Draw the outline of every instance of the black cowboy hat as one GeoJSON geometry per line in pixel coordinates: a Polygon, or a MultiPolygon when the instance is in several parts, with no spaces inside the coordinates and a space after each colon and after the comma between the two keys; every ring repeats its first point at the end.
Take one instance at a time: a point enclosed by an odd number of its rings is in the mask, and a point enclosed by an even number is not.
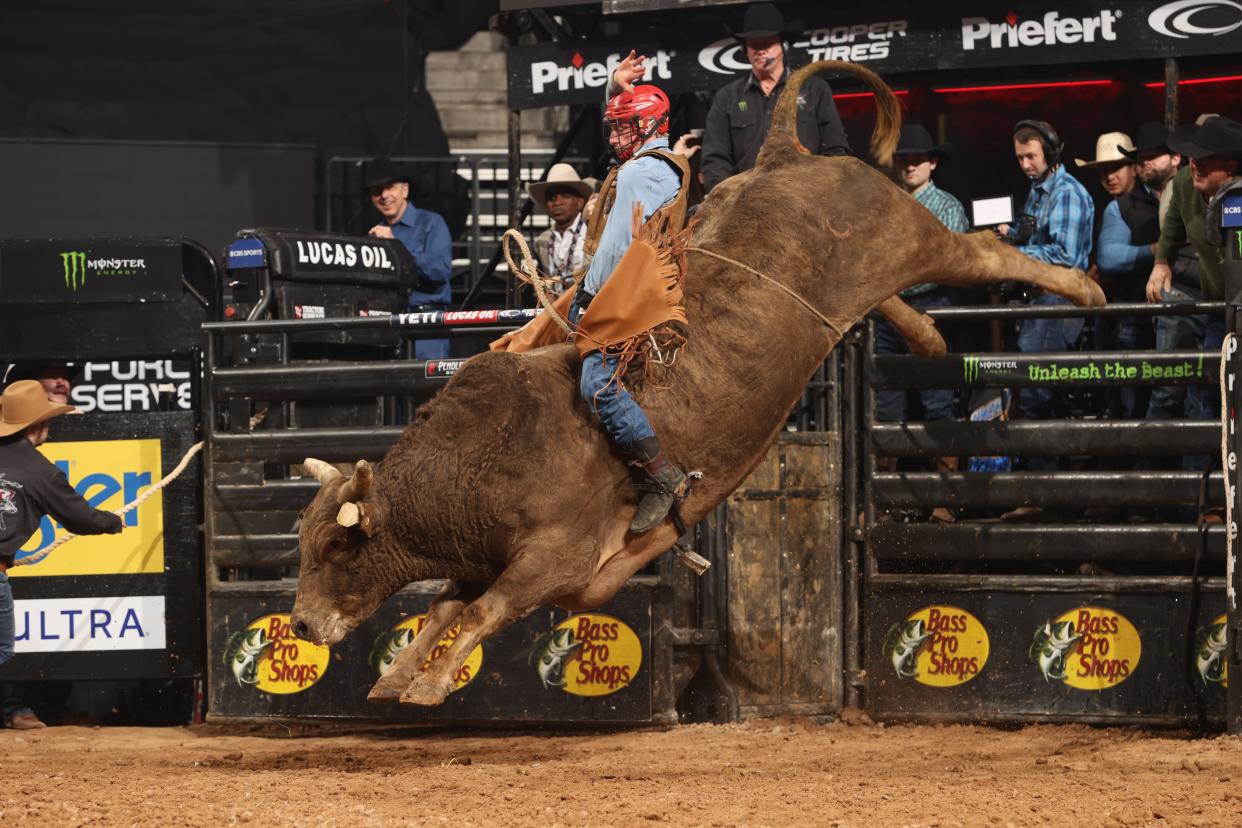
{"type": "Polygon", "coordinates": [[[60,361],[37,361],[33,362],[21,362],[11,364],[3,375],[4,379],[4,385],[23,380],[39,380],[45,372],[55,371],[62,374],[73,384],[77,384],[82,374],[82,367],[60,361]]]}
{"type": "Polygon", "coordinates": [[[764,2],[750,5],[746,10],[743,22],[742,31],[733,33],[733,37],[742,41],[751,38],[776,37],[782,37],[791,31],[796,31],[802,28],[800,22],[792,22],[787,26],[781,11],[773,4],[764,2]]]}
{"type": "Polygon", "coordinates": [[[1170,134],[1168,129],[1162,123],[1153,121],[1144,123],[1140,127],[1134,149],[1128,149],[1119,145],[1118,150],[1125,156],[1134,161],[1139,161],[1138,153],[1146,151],[1159,150],[1169,151],[1168,143],[1170,134]]]}
{"type": "Polygon", "coordinates": [[[411,180],[409,176],[399,171],[398,167],[389,157],[378,157],[367,163],[364,177],[363,188],[368,190],[377,186],[384,186],[399,181],[409,184],[411,180]]]}
{"type": "Polygon", "coordinates": [[[1216,157],[1242,159],[1242,124],[1225,117],[1218,116],[1207,119],[1202,125],[1185,125],[1174,130],[1169,136],[1168,145],[1172,150],[1192,159],[1202,159],[1216,157]]]}
{"type": "Polygon", "coordinates": [[[936,145],[927,129],[919,124],[905,124],[901,128],[895,155],[910,154],[925,154],[943,159],[948,157],[952,150],[950,143],[936,145]]]}

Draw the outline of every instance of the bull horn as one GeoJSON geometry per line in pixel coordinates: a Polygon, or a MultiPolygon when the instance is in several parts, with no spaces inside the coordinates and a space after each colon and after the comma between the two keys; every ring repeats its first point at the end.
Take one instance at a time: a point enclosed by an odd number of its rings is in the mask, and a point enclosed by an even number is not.
{"type": "Polygon", "coordinates": [[[306,458],[303,464],[306,468],[318,481],[322,485],[334,480],[343,476],[341,472],[334,466],[324,461],[313,458],[306,458]]]}
{"type": "Polygon", "coordinates": [[[356,464],[354,474],[343,487],[339,495],[341,502],[352,501],[361,501],[366,497],[369,491],[373,477],[373,469],[366,460],[359,460],[356,464]]]}
{"type": "Polygon", "coordinates": [[[364,504],[350,501],[342,504],[336,517],[336,522],[340,525],[347,528],[357,525],[369,537],[373,536],[374,529],[370,517],[364,504]]]}

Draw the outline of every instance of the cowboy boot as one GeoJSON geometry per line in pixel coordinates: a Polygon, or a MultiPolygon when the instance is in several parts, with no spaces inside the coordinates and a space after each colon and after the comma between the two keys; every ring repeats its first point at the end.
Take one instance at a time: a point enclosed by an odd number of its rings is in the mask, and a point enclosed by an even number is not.
{"type": "Polygon", "coordinates": [[[630,525],[630,531],[637,534],[645,533],[656,527],[667,517],[675,502],[685,497],[688,487],[688,476],[668,460],[661,449],[658,438],[652,437],[620,446],[621,451],[629,463],[642,469],[647,479],[643,481],[634,481],[634,487],[641,497],[635,514],[630,525]]]}

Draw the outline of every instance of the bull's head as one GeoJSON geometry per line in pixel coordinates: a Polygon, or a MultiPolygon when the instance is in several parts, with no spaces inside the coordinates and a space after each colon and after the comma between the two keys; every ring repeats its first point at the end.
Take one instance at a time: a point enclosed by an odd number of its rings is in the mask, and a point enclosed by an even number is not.
{"type": "Polygon", "coordinates": [[[326,645],[335,644],[375,611],[379,604],[404,584],[395,546],[385,542],[384,503],[378,492],[372,492],[373,470],[368,462],[359,460],[352,477],[346,477],[332,465],[309,457],[304,464],[321,484],[319,492],[302,513],[299,530],[300,572],[292,619],[293,631],[298,637],[326,645]]]}

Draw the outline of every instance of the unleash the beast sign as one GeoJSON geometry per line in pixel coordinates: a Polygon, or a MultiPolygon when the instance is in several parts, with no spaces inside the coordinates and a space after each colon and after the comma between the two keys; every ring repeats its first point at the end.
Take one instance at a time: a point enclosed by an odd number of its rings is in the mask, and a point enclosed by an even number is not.
{"type": "MultiPolygon", "coordinates": [[[[862,63],[882,74],[931,70],[1076,63],[1207,54],[1228,54],[1242,51],[1242,2],[1238,0],[1172,0],[1168,2],[1022,2],[1007,7],[976,1],[911,6],[907,4],[878,4],[837,11],[827,3],[807,14],[808,26],[788,41],[791,66],[819,60],[840,60],[862,63]]],[[[611,43],[520,46],[508,50],[509,105],[516,109],[600,101],[613,69],[630,48],[648,56],[646,80],[671,93],[712,90],[750,70],[744,51],[722,25],[716,31],[706,28],[667,29],[659,44],[630,36],[611,43]]]]}

